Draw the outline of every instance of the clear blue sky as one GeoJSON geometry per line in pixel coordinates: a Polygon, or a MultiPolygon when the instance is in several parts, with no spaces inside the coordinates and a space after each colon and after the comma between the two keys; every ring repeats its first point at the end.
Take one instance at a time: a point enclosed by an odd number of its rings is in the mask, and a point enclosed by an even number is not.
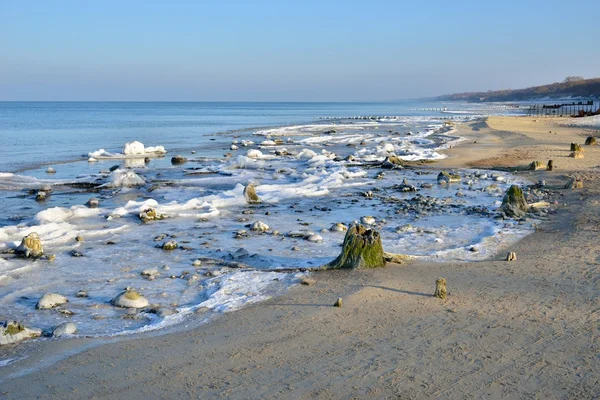
{"type": "Polygon", "coordinates": [[[522,87],[559,81],[568,75],[600,76],[599,24],[600,4],[599,0],[565,1],[400,1],[284,1],[215,1],[93,0],[65,1],[0,0],[0,100],[139,100],[342,101],[383,100],[427,96],[455,92],[522,87]]]}

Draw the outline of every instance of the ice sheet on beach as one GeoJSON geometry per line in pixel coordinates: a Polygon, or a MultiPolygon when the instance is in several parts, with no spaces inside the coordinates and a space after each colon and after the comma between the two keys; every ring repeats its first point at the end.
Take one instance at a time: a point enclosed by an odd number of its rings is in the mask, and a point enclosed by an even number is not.
{"type": "Polygon", "coordinates": [[[104,149],[101,149],[88,153],[88,157],[95,159],[102,159],[111,158],[115,159],[132,158],[157,157],[166,154],[167,152],[163,146],[157,146],[145,147],[144,144],[138,141],[126,142],[121,153],[111,153],[104,149]]]}

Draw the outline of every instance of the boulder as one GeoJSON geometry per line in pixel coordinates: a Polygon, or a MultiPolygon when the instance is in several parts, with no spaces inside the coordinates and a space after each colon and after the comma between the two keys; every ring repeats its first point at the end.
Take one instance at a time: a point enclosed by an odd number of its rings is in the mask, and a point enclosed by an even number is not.
{"type": "Polygon", "coordinates": [[[144,209],[139,215],[140,220],[144,223],[151,221],[160,220],[164,219],[164,215],[160,214],[157,210],[151,207],[150,208],[144,209]]]}
{"type": "Polygon", "coordinates": [[[40,337],[42,333],[41,329],[32,328],[28,328],[21,324],[16,321],[4,321],[0,323],[0,345],[5,345],[19,342],[28,339],[33,338],[40,337]]]}
{"type": "Polygon", "coordinates": [[[33,232],[23,238],[21,244],[17,247],[16,252],[19,255],[26,258],[35,258],[43,256],[43,249],[40,238],[37,233],[33,232]]]}
{"type": "Polygon", "coordinates": [[[72,335],[76,333],[77,331],[77,327],[75,323],[70,322],[66,322],[59,325],[53,330],[52,335],[54,337],[59,337],[63,336],[72,335]]]}
{"type": "Polygon", "coordinates": [[[516,185],[512,185],[506,192],[501,205],[500,210],[510,217],[520,217],[524,216],[528,208],[522,189],[516,185]]]}
{"type": "Polygon", "coordinates": [[[370,268],[385,266],[384,253],[380,235],[376,230],[367,228],[359,224],[354,224],[348,230],[345,236],[340,255],[334,260],[326,266],[326,268],[339,269],[370,268]]]}
{"type": "Polygon", "coordinates": [[[446,279],[441,277],[436,280],[436,286],[434,294],[434,298],[435,297],[442,299],[446,299],[447,295],[446,283],[446,279]]]}
{"type": "Polygon", "coordinates": [[[596,138],[592,136],[586,138],[585,145],[596,145],[597,143],[596,138]]]}
{"type": "Polygon", "coordinates": [[[257,194],[255,189],[253,185],[252,184],[248,184],[244,189],[243,194],[245,199],[248,204],[257,204],[261,203],[261,201],[257,194]]]}
{"type": "Polygon", "coordinates": [[[386,157],[382,164],[382,168],[390,169],[394,169],[398,168],[399,169],[403,167],[403,161],[398,157],[394,155],[391,155],[386,157]]]}
{"type": "Polygon", "coordinates": [[[177,165],[185,163],[189,160],[183,156],[181,155],[176,155],[171,158],[171,162],[173,165],[177,165]]]}
{"type": "Polygon", "coordinates": [[[117,307],[126,308],[142,308],[147,307],[149,303],[147,299],[143,297],[140,293],[128,287],[126,290],[111,300],[111,304],[117,307]]]}
{"type": "Polygon", "coordinates": [[[323,241],[323,237],[317,234],[315,234],[308,236],[306,239],[307,241],[315,243],[318,243],[323,241]]]}
{"type": "Polygon", "coordinates": [[[253,223],[250,228],[251,231],[260,232],[265,232],[270,229],[268,225],[265,223],[261,221],[257,221],[253,223]]]}
{"type": "Polygon", "coordinates": [[[68,302],[66,297],[56,293],[45,293],[40,299],[36,305],[36,309],[50,309],[64,304],[68,302]]]}
{"type": "Polygon", "coordinates": [[[451,183],[458,182],[462,181],[460,175],[454,174],[452,174],[446,171],[441,171],[438,176],[437,178],[437,182],[441,184],[446,184],[451,183]]]}

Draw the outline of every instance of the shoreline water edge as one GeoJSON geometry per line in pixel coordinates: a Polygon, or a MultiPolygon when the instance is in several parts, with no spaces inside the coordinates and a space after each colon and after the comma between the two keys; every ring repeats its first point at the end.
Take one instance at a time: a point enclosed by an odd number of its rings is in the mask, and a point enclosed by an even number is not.
{"type": "MultiPolygon", "coordinates": [[[[339,119],[253,130],[241,130],[206,139],[202,146],[179,146],[176,154],[161,143],[128,142],[121,151],[90,148],[86,159],[0,173],[1,200],[8,206],[0,227],[0,291],[1,317],[35,327],[48,336],[68,335],[68,339],[42,338],[0,348],[0,382],[35,372],[67,357],[100,345],[188,331],[229,311],[280,296],[307,277],[305,272],[275,272],[279,269],[310,268],[327,263],[337,256],[347,228],[357,222],[380,231],[385,250],[415,257],[409,264],[475,263],[496,259],[501,251],[516,245],[550,219],[561,199],[556,180],[528,167],[540,140],[503,134],[504,124],[516,120],[538,124],[525,117],[492,117],[459,114],[449,121],[431,117],[382,117],[367,120],[339,119]],[[547,204],[525,218],[505,218],[497,211],[510,185],[523,186],[528,203],[547,204]],[[21,240],[34,232],[39,236],[45,255],[34,260],[18,256],[21,240]],[[34,352],[54,345],[53,355],[40,363],[34,352]],[[460,176],[456,183],[439,176],[443,170],[460,176]],[[44,294],[60,295],[44,306],[44,294]],[[123,298],[143,305],[119,305],[123,298]],[[60,325],[68,332],[55,334],[60,325]]],[[[577,161],[572,170],[588,169],[589,160],[577,161]]],[[[553,155],[552,145],[547,143],[540,156],[553,155]]]]}

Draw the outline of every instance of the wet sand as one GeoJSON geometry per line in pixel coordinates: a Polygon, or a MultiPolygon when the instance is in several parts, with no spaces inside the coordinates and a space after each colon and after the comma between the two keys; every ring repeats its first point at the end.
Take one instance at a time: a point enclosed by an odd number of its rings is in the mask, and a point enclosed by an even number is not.
{"type": "Polygon", "coordinates": [[[594,398],[600,395],[600,279],[598,235],[600,231],[600,147],[585,147],[585,159],[568,158],[570,142],[583,143],[589,132],[582,129],[559,127],[557,121],[495,116],[486,122],[460,126],[459,134],[468,140],[449,150],[449,158],[428,167],[434,169],[468,167],[509,167],[553,159],[557,169],[522,173],[533,182],[543,178],[549,187],[561,187],[572,174],[583,177],[584,189],[556,191],[559,201],[552,208],[554,215],[540,224],[535,232],[489,260],[466,263],[437,263],[413,261],[376,270],[328,271],[313,274],[315,285],[293,287],[285,295],[217,317],[212,323],[194,329],[157,336],[146,335],[114,343],[101,344],[91,339],[49,341],[27,359],[0,369],[0,397],[7,398],[294,398],[547,398],[594,398]],[[450,297],[445,301],[432,297],[436,278],[446,277],[450,297]],[[27,375],[9,378],[18,369],[43,365],[27,375]],[[53,362],[55,356],[71,348],[76,354],[53,362]],[[517,252],[517,262],[504,261],[507,251],[517,252]],[[338,297],[345,299],[343,309],[331,306],[338,297]],[[83,352],[81,346],[93,346],[83,352]]]}

